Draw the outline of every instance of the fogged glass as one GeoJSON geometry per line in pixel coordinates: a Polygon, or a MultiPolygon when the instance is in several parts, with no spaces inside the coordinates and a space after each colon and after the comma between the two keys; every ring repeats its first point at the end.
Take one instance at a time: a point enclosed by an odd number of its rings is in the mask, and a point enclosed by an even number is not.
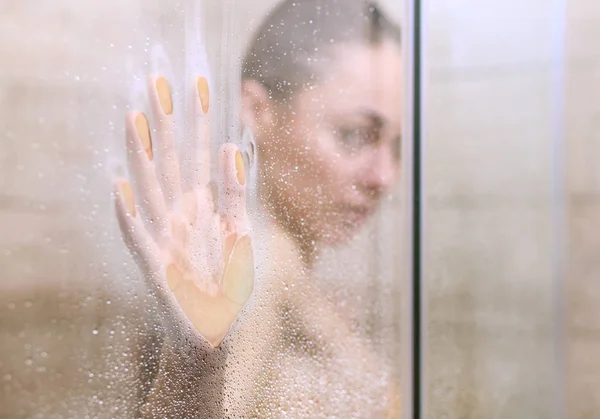
{"type": "Polygon", "coordinates": [[[566,320],[565,325],[565,384],[568,416],[575,418],[597,417],[600,413],[600,366],[596,356],[599,344],[598,281],[600,274],[600,240],[597,232],[600,225],[600,171],[597,163],[600,156],[600,132],[597,128],[600,101],[598,95],[600,88],[598,77],[600,73],[600,46],[587,41],[596,36],[600,27],[600,6],[597,2],[586,0],[572,0],[566,3],[565,76],[565,167],[565,232],[568,251],[567,255],[564,286],[566,320]]]}
{"type": "Polygon", "coordinates": [[[2,382],[1,417],[400,417],[400,301],[403,294],[400,209],[402,46],[397,5],[328,0],[239,2],[227,1],[82,1],[60,0],[51,4],[13,3],[2,6],[0,154],[2,289],[0,295],[0,378],[2,382]]]}
{"type": "Polygon", "coordinates": [[[564,183],[565,148],[564,53],[566,9],[564,1],[472,1],[456,3],[429,1],[425,18],[424,113],[426,178],[425,205],[425,272],[424,280],[427,334],[425,352],[426,409],[428,418],[564,418],[563,289],[569,286],[565,276],[564,183]]]}

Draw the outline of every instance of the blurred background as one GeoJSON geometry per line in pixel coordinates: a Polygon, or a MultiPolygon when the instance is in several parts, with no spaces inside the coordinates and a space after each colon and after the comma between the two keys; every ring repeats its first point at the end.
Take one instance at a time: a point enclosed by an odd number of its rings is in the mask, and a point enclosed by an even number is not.
{"type": "MultiPolygon", "coordinates": [[[[600,118],[600,49],[594,41],[600,34],[600,3],[594,0],[428,0],[423,2],[423,95],[424,229],[425,405],[427,418],[600,418],[600,363],[595,357],[600,345],[600,286],[593,281],[600,278],[600,175],[600,137],[596,131],[600,118]]],[[[152,330],[161,327],[153,312],[154,302],[121,241],[110,198],[110,175],[124,167],[123,112],[138,102],[139,84],[131,82],[151,68],[162,68],[174,82],[177,96],[184,78],[190,17],[197,14],[210,67],[212,93],[217,97],[213,115],[214,142],[239,139],[237,116],[240,56],[257,24],[276,2],[272,0],[136,1],[57,1],[41,4],[0,0],[0,271],[0,343],[1,417],[133,417],[154,364],[152,330]]],[[[353,306],[359,326],[393,353],[407,349],[409,343],[401,340],[400,306],[410,298],[402,246],[410,241],[402,227],[400,192],[387,200],[376,220],[346,248],[329,250],[318,269],[323,282],[338,300],[353,306]],[[378,280],[361,281],[366,275],[378,280]]],[[[382,5],[410,31],[414,26],[405,13],[409,4],[387,1],[382,5]]],[[[406,156],[402,162],[408,171],[412,164],[406,156]]],[[[402,374],[408,374],[407,365],[399,365],[402,374]]]]}

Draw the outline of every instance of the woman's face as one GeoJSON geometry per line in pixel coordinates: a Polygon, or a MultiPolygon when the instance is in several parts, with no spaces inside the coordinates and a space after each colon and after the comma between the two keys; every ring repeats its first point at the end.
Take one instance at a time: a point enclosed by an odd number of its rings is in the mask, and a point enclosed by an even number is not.
{"type": "Polygon", "coordinates": [[[375,46],[352,44],[338,47],[336,58],[315,87],[296,94],[289,106],[272,105],[273,121],[271,128],[258,139],[261,179],[261,196],[272,208],[280,222],[285,223],[304,238],[333,244],[346,240],[354,235],[356,231],[374,212],[381,197],[388,192],[397,178],[400,163],[401,105],[401,59],[399,45],[392,41],[387,41],[375,46]]]}

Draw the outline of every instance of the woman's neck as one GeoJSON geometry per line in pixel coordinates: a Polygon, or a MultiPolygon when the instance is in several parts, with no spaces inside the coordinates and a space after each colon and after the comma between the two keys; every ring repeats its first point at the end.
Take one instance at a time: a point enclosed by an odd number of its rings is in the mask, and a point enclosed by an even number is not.
{"type": "Polygon", "coordinates": [[[267,214],[274,234],[279,237],[279,240],[285,240],[289,246],[293,247],[293,251],[298,258],[303,268],[311,272],[320,253],[318,241],[307,233],[306,229],[301,228],[300,226],[284,214],[277,212],[272,205],[259,202],[257,210],[258,214],[267,214]]]}
{"type": "Polygon", "coordinates": [[[294,224],[277,217],[274,217],[273,222],[273,226],[276,231],[275,233],[286,240],[290,242],[293,247],[298,258],[304,269],[308,271],[312,271],[319,254],[318,242],[315,240],[302,233],[297,229],[291,228],[294,224]]]}

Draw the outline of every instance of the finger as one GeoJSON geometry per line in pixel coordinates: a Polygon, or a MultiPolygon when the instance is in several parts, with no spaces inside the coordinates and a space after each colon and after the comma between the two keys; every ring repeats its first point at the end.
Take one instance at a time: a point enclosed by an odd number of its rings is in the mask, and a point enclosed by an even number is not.
{"type": "Polygon", "coordinates": [[[148,230],[157,241],[161,242],[168,237],[168,218],[164,199],[154,169],[154,165],[151,161],[153,157],[152,148],[152,141],[147,120],[144,114],[136,112],[130,112],[126,118],[126,135],[128,164],[135,188],[138,192],[140,208],[148,220],[147,226],[148,230]]]}
{"type": "Polygon", "coordinates": [[[151,105],[152,113],[156,122],[155,144],[154,144],[156,172],[166,203],[167,209],[173,208],[180,200],[182,193],[180,171],[180,165],[175,146],[174,135],[175,135],[173,113],[173,103],[170,88],[165,78],[161,76],[152,75],[148,79],[148,87],[151,105]]]}
{"type": "MultiPolygon", "coordinates": [[[[133,190],[129,182],[124,179],[116,179],[114,190],[116,212],[119,225],[123,236],[124,242],[143,271],[145,279],[151,281],[164,279],[164,274],[162,266],[161,253],[158,247],[146,230],[139,216],[135,203],[133,190]]],[[[155,286],[153,282],[151,289],[155,286]]]]}
{"type": "Polygon", "coordinates": [[[210,149],[210,124],[208,112],[209,112],[210,99],[208,82],[205,77],[198,77],[195,81],[193,89],[192,100],[192,110],[188,116],[192,119],[186,123],[190,131],[187,137],[191,142],[190,146],[191,152],[190,170],[191,182],[192,187],[204,187],[210,181],[210,162],[211,158],[210,149]]]}
{"type": "Polygon", "coordinates": [[[218,161],[220,181],[219,188],[219,194],[218,211],[226,219],[229,224],[233,224],[235,232],[241,235],[247,234],[249,228],[249,224],[246,207],[246,177],[243,159],[241,154],[235,145],[229,143],[223,145],[219,151],[219,157],[218,161]]]}
{"type": "Polygon", "coordinates": [[[253,289],[254,279],[254,263],[251,239],[249,235],[244,235],[237,240],[232,251],[228,261],[223,284],[224,296],[231,302],[241,307],[245,304],[250,297],[253,289]]]}
{"type": "Polygon", "coordinates": [[[170,284],[167,280],[173,281],[172,273],[164,268],[165,264],[171,266],[149,234],[145,230],[135,206],[133,191],[127,180],[119,179],[115,182],[114,194],[116,210],[118,221],[125,243],[142,272],[147,287],[150,292],[156,292],[156,296],[162,304],[166,321],[174,323],[173,328],[180,319],[181,311],[174,295],[169,290],[170,284]]]}

